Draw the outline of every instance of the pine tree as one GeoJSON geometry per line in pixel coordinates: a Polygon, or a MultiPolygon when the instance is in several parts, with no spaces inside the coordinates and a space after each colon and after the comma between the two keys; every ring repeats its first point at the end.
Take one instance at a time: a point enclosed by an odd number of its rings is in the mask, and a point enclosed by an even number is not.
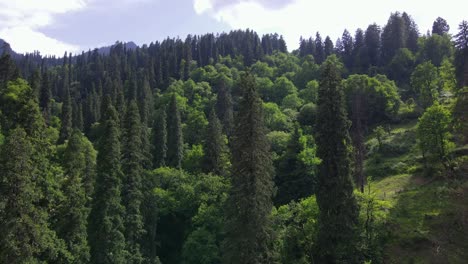
{"type": "Polygon", "coordinates": [[[233,113],[233,106],[232,97],[228,87],[227,87],[225,78],[221,77],[219,81],[219,85],[216,106],[216,111],[220,120],[221,120],[223,126],[223,130],[226,135],[230,137],[232,133],[234,120],[233,113]]]}
{"type": "MultiPolygon", "coordinates": [[[[44,207],[39,205],[42,194],[37,177],[38,169],[33,157],[35,153],[35,147],[23,128],[14,128],[10,133],[2,147],[2,151],[0,155],[0,182],[2,183],[0,187],[0,203],[3,207],[0,211],[0,263],[39,263],[43,255],[53,255],[57,256],[58,251],[56,237],[55,233],[49,228],[47,212],[44,207]]],[[[53,262],[53,259],[45,258],[53,262]]]]}
{"type": "Polygon", "coordinates": [[[314,56],[315,60],[318,64],[321,64],[325,59],[325,49],[322,40],[321,36],[318,31],[316,34],[315,43],[315,52],[314,56]]]}
{"type": "Polygon", "coordinates": [[[127,113],[125,123],[124,144],[122,166],[125,175],[123,185],[123,203],[126,209],[124,221],[125,227],[125,237],[129,254],[129,258],[127,259],[127,263],[142,263],[143,258],[140,249],[140,240],[144,232],[143,227],[143,219],[140,209],[143,197],[142,190],[142,175],[143,169],[141,164],[143,159],[142,152],[142,146],[141,135],[142,125],[140,121],[139,108],[133,99],[127,109],[127,113]]]}
{"type": "Polygon", "coordinates": [[[117,112],[110,102],[110,98],[107,97],[106,101],[108,107],[104,116],[101,129],[102,133],[98,147],[97,166],[97,175],[95,187],[95,193],[92,208],[90,215],[89,232],[89,241],[91,248],[91,263],[126,263],[126,256],[123,220],[124,208],[121,203],[121,191],[123,174],[121,170],[120,160],[119,125],[117,112]]]}
{"type": "Polygon", "coordinates": [[[214,109],[212,109],[209,118],[209,122],[206,135],[205,144],[204,143],[205,149],[205,170],[208,172],[212,172],[218,175],[226,175],[226,170],[227,156],[227,148],[225,136],[222,133],[222,125],[217,117],[214,109]]]}
{"type": "Polygon", "coordinates": [[[63,143],[71,136],[72,130],[72,108],[70,94],[68,87],[66,87],[64,98],[62,106],[61,121],[61,126],[59,140],[59,144],[63,143]]]}
{"type": "Polygon", "coordinates": [[[63,158],[63,165],[65,177],[63,184],[63,192],[66,197],[60,208],[60,217],[58,223],[58,236],[64,240],[72,257],[71,263],[87,263],[90,259],[90,251],[87,238],[87,229],[89,210],[89,200],[86,185],[86,181],[89,176],[90,170],[95,170],[95,160],[89,160],[90,157],[95,159],[95,153],[88,152],[88,147],[93,145],[83,136],[79,130],[74,130],[67,144],[63,158]]]}
{"type": "Polygon", "coordinates": [[[49,77],[47,72],[44,72],[42,76],[42,81],[40,93],[39,104],[40,109],[44,118],[47,124],[49,122],[50,114],[50,108],[51,92],[50,88],[49,77]]]}
{"type": "Polygon", "coordinates": [[[255,78],[248,73],[242,76],[240,84],[243,94],[236,119],[236,126],[232,141],[232,184],[226,204],[226,222],[225,227],[226,235],[223,245],[223,257],[224,263],[243,263],[247,264],[260,263],[272,263],[271,243],[274,239],[272,231],[270,218],[274,188],[273,180],[274,170],[269,149],[269,142],[266,136],[266,129],[263,121],[262,102],[256,90],[255,78]]]}
{"type": "Polygon", "coordinates": [[[359,263],[359,254],[356,249],[356,227],[358,223],[358,209],[356,201],[353,195],[353,184],[351,178],[351,145],[348,130],[350,125],[345,108],[343,90],[340,85],[341,80],[339,60],[333,54],[322,66],[318,102],[317,125],[317,154],[322,160],[319,169],[317,196],[317,202],[320,209],[318,238],[317,243],[318,247],[317,258],[322,263],[359,263]]]}
{"type": "Polygon", "coordinates": [[[432,30],[432,34],[436,34],[441,35],[449,33],[450,27],[445,19],[438,17],[433,23],[432,30]]]}
{"type": "Polygon", "coordinates": [[[165,107],[159,111],[156,119],[153,123],[152,139],[153,149],[153,165],[155,168],[162,167],[166,165],[167,151],[167,117],[165,107]]]}
{"type": "Polygon", "coordinates": [[[175,93],[172,97],[167,110],[167,128],[168,132],[167,139],[167,147],[168,145],[167,154],[167,165],[176,168],[180,168],[182,163],[183,155],[183,139],[181,119],[179,110],[177,104],[176,96],[175,93]]]}

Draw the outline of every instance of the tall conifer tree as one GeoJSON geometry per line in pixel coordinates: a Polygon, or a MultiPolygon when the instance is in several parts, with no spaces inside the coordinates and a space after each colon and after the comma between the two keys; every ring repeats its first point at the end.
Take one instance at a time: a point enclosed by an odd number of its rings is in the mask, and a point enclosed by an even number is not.
{"type": "Polygon", "coordinates": [[[165,107],[158,112],[156,119],[153,123],[152,139],[153,149],[153,165],[155,168],[162,167],[166,165],[167,150],[167,116],[165,107]]]}
{"type": "Polygon", "coordinates": [[[65,92],[62,106],[61,121],[61,126],[59,138],[59,144],[63,143],[66,140],[71,136],[72,130],[72,108],[70,94],[69,90],[67,85],[67,87],[65,87],[65,92]]]}
{"type": "Polygon", "coordinates": [[[141,164],[143,159],[142,154],[142,149],[141,132],[142,126],[140,119],[139,110],[135,100],[132,100],[127,109],[125,124],[123,156],[123,171],[125,175],[123,186],[123,203],[126,209],[124,222],[125,224],[125,237],[129,254],[129,258],[127,259],[127,263],[142,263],[142,255],[140,251],[140,242],[143,232],[143,218],[140,210],[143,197],[142,190],[142,180],[141,180],[143,169],[141,164]]]}
{"type": "Polygon", "coordinates": [[[100,139],[98,147],[97,166],[97,176],[92,209],[90,215],[89,234],[91,250],[91,263],[126,263],[126,256],[123,219],[124,209],[121,203],[121,191],[123,174],[121,170],[120,159],[120,139],[118,115],[115,109],[110,102],[110,98],[105,99],[107,107],[102,124],[102,135],[100,139]]]}
{"type": "Polygon", "coordinates": [[[225,175],[226,173],[225,169],[227,161],[227,147],[225,137],[222,133],[222,125],[217,117],[214,109],[212,109],[209,118],[209,122],[206,135],[205,144],[205,161],[204,165],[207,172],[212,172],[218,175],[225,175]]]}
{"type": "Polygon", "coordinates": [[[348,130],[350,126],[345,107],[344,93],[341,87],[340,64],[336,56],[332,55],[324,62],[322,69],[318,100],[317,126],[317,134],[316,138],[318,147],[317,154],[322,160],[319,169],[317,196],[317,202],[320,210],[319,219],[319,230],[317,243],[318,247],[318,260],[322,263],[359,263],[359,255],[356,249],[356,231],[359,213],[356,201],[353,195],[353,183],[351,177],[351,154],[352,149],[348,130]]]}
{"type": "Polygon", "coordinates": [[[247,72],[241,79],[242,98],[239,106],[239,110],[236,120],[236,126],[232,141],[232,184],[226,204],[226,236],[223,246],[223,257],[224,263],[243,263],[247,264],[260,263],[272,263],[271,243],[274,239],[271,227],[270,217],[272,206],[272,199],[274,192],[274,185],[273,180],[274,170],[271,158],[269,142],[266,136],[266,130],[263,119],[262,102],[257,92],[254,76],[247,72]]]}
{"type": "Polygon", "coordinates": [[[95,160],[87,160],[91,157],[96,157],[94,153],[91,153],[87,150],[91,143],[83,136],[79,130],[75,130],[72,134],[65,150],[62,163],[64,169],[65,179],[62,186],[65,197],[64,201],[60,208],[60,218],[57,225],[58,233],[59,237],[65,240],[65,242],[72,256],[72,263],[87,263],[90,259],[90,251],[87,239],[87,229],[89,210],[89,201],[86,186],[86,181],[89,176],[89,170],[95,170],[95,160]],[[90,169],[88,166],[92,166],[90,169]]]}
{"type": "Polygon", "coordinates": [[[180,168],[182,163],[183,155],[183,140],[182,127],[180,113],[177,103],[176,97],[175,93],[172,97],[167,110],[167,127],[168,131],[167,138],[167,147],[168,145],[167,154],[167,165],[176,168],[180,168]]]}

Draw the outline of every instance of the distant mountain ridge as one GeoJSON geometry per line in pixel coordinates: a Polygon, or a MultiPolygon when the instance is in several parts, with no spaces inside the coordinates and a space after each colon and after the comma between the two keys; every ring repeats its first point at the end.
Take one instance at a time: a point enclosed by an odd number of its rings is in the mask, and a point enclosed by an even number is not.
{"type": "Polygon", "coordinates": [[[99,53],[103,55],[108,55],[113,47],[114,47],[119,44],[123,44],[125,48],[129,50],[133,50],[137,48],[138,48],[138,44],[137,46],[133,41],[128,41],[130,42],[117,42],[114,44],[109,46],[105,46],[103,47],[97,48],[99,53]]]}
{"type": "Polygon", "coordinates": [[[4,40],[0,38],[0,55],[2,55],[5,51],[13,56],[19,55],[17,53],[13,51],[9,43],[4,40]]]}
{"type": "MultiPolygon", "coordinates": [[[[96,48],[100,54],[104,55],[108,55],[113,47],[117,46],[115,45],[123,44],[126,49],[131,50],[138,48],[138,45],[133,42],[134,41],[130,41],[128,42],[116,42],[115,44],[107,46],[99,47],[96,48]]],[[[23,55],[25,54],[18,53],[14,51],[9,43],[4,40],[0,38],[0,55],[6,52],[10,54],[15,57],[18,56],[23,55]]],[[[29,52],[32,53],[33,51],[29,52]]]]}

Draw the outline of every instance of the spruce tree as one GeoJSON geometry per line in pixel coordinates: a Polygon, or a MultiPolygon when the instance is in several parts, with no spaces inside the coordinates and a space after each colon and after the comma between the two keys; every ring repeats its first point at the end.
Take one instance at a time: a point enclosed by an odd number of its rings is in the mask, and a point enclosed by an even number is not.
{"type": "Polygon", "coordinates": [[[167,117],[165,108],[162,108],[157,115],[156,119],[153,123],[152,139],[153,149],[153,167],[155,168],[162,167],[166,165],[167,150],[167,117]]]}
{"type": "Polygon", "coordinates": [[[175,93],[172,97],[167,110],[167,128],[168,132],[167,137],[167,147],[168,145],[167,154],[167,165],[176,168],[180,168],[182,163],[183,155],[183,140],[182,127],[180,113],[177,104],[176,96],[175,93]]]}
{"type": "Polygon", "coordinates": [[[39,98],[39,106],[43,116],[47,124],[49,122],[50,114],[50,107],[51,93],[49,80],[49,76],[47,72],[44,72],[42,76],[42,80],[39,98]]]}
{"type": "Polygon", "coordinates": [[[143,232],[143,218],[140,210],[143,197],[142,190],[142,174],[143,170],[142,165],[142,147],[141,134],[142,126],[140,119],[139,110],[135,100],[132,100],[127,109],[125,124],[123,156],[122,165],[124,174],[123,191],[123,203],[126,209],[124,221],[125,227],[125,236],[129,257],[126,263],[142,263],[143,258],[140,249],[140,242],[143,232]]]}
{"type": "Polygon", "coordinates": [[[65,197],[64,201],[61,205],[60,210],[60,217],[58,223],[58,236],[64,240],[72,257],[71,263],[87,263],[90,259],[90,251],[87,239],[87,229],[89,210],[89,201],[86,186],[86,181],[89,176],[90,170],[94,170],[95,161],[88,160],[89,157],[95,157],[95,153],[89,153],[88,149],[90,142],[83,136],[79,130],[74,130],[68,142],[64,152],[62,164],[63,164],[65,178],[62,186],[65,197]],[[90,164],[93,167],[89,168],[90,164]]]}
{"type": "Polygon", "coordinates": [[[205,160],[204,165],[206,172],[212,172],[218,175],[226,175],[227,154],[227,148],[225,136],[222,133],[222,125],[217,117],[214,109],[212,109],[209,118],[209,122],[206,135],[204,147],[205,147],[205,160]]]}
{"type": "Polygon", "coordinates": [[[230,90],[226,84],[225,76],[221,76],[219,81],[219,85],[217,98],[216,105],[216,111],[220,120],[221,120],[223,126],[223,130],[226,135],[230,137],[232,133],[234,120],[233,115],[233,102],[230,90]]]}
{"type": "Polygon", "coordinates": [[[272,199],[274,192],[274,185],[273,180],[274,170],[269,149],[269,142],[266,136],[266,130],[263,119],[262,102],[257,92],[254,76],[248,73],[241,77],[242,98],[239,107],[239,111],[236,117],[236,127],[234,131],[232,142],[232,184],[226,204],[226,218],[225,229],[226,235],[223,245],[223,257],[224,263],[243,263],[247,264],[260,263],[272,263],[271,244],[274,240],[270,216],[273,204],[272,199]]]}
{"type": "Polygon", "coordinates": [[[0,211],[0,262],[13,264],[20,263],[39,263],[42,257],[51,261],[46,255],[52,255],[57,256],[56,234],[49,228],[47,212],[44,207],[39,205],[42,194],[37,177],[38,170],[33,157],[36,151],[31,139],[22,128],[16,128],[9,131],[10,133],[1,149],[0,158],[0,183],[0,203],[2,207],[0,211]]]}
{"type": "Polygon", "coordinates": [[[61,126],[59,138],[59,144],[64,143],[70,136],[72,132],[72,108],[70,94],[68,87],[66,87],[64,98],[62,106],[61,121],[61,126]]]}
{"type": "Polygon", "coordinates": [[[319,219],[319,227],[317,245],[317,258],[320,263],[359,263],[359,255],[357,249],[356,232],[359,211],[353,192],[353,183],[351,177],[351,156],[352,150],[348,130],[350,126],[345,107],[344,93],[341,87],[340,64],[336,56],[332,55],[323,63],[322,68],[318,100],[317,122],[316,126],[317,130],[316,140],[318,148],[317,153],[322,160],[319,169],[317,196],[317,202],[320,210],[319,219]]]}
{"type": "Polygon", "coordinates": [[[121,203],[121,191],[123,174],[121,170],[120,159],[120,139],[118,115],[115,109],[110,102],[110,98],[106,96],[107,108],[101,126],[102,135],[98,145],[97,168],[97,175],[95,187],[95,193],[92,208],[90,215],[89,232],[89,241],[91,248],[91,263],[126,263],[126,256],[123,220],[124,208],[121,203]]]}

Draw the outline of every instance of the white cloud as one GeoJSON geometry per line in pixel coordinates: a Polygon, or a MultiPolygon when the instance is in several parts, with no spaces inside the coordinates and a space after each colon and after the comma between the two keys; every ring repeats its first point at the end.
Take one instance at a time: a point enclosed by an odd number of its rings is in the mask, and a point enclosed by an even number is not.
{"type": "Polygon", "coordinates": [[[208,10],[212,9],[213,6],[210,0],[194,0],[194,9],[197,14],[201,14],[208,10]]]}
{"type": "Polygon", "coordinates": [[[0,31],[0,36],[6,36],[5,39],[11,46],[16,52],[24,53],[25,52],[31,52],[36,50],[40,51],[44,55],[51,55],[62,56],[65,51],[72,52],[80,51],[79,47],[74,45],[65,43],[55,39],[51,38],[40,32],[36,31],[28,27],[22,26],[18,26],[4,29],[0,31]]]}
{"type": "Polygon", "coordinates": [[[284,36],[289,50],[296,49],[301,35],[305,37],[315,36],[315,32],[319,31],[323,39],[329,34],[334,42],[343,32],[346,27],[352,34],[358,28],[366,29],[368,25],[375,22],[381,26],[385,25],[391,12],[404,11],[412,15],[419,27],[422,34],[432,27],[432,22],[439,16],[445,18],[451,26],[451,32],[455,32],[459,22],[466,18],[465,10],[461,8],[452,8],[459,5],[458,0],[446,0],[443,5],[434,5],[427,2],[400,0],[357,0],[353,1],[345,0],[323,1],[299,0],[293,1],[279,8],[271,8],[265,0],[245,0],[229,1],[229,4],[219,5],[220,0],[194,0],[194,10],[200,15],[204,14],[212,16],[219,21],[227,23],[233,29],[243,29],[250,28],[262,34],[276,32],[284,36]]]}
{"type": "Polygon", "coordinates": [[[79,47],[75,45],[69,44],[47,36],[39,31],[40,28],[54,23],[54,15],[61,14],[82,9],[88,3],[84,0],[0,0],[0,37],[9,42],[12,48],[17,52],[23,53],[38,50],[43,54],[52,55],[62,55],[66,51],[78,51],[79,47]]]}

